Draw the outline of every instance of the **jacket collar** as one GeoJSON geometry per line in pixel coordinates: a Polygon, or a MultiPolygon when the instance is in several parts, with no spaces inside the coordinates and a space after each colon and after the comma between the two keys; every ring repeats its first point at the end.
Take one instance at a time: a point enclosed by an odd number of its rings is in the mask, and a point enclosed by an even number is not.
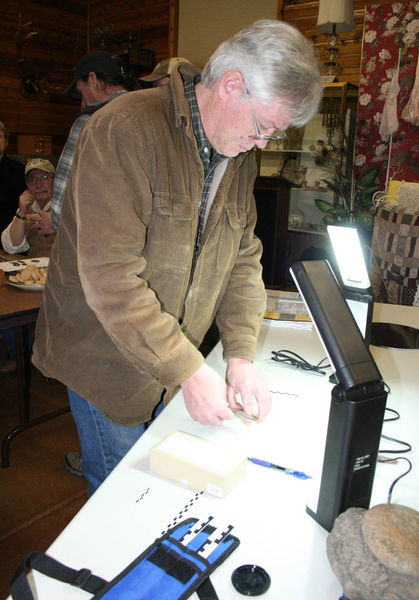
{"type": "Polygon", "coordinates": [[[184,93],[184,79],[181,74],[181,63],[180,66],[172,73],[168,84],[170,89],[175,113],[175,119],[176,127],[181,127],[184,122],[186,125],[186,131],[189,136],[194,136],[191,119],[190,109],[184,93]]]}
{"type": "MultiPolygon", "coordinates": [[[[189,105],[184,93],[184,79],[181,74],[182,67],[180,62],[180,66],[171,74],[169,83],[168,85],[170,89],[174,108],[176,127],[181,127],[184,123],[186,133],[191,139],[195,139],[189,105]]],[[[241,153],[236,157],[232,159],[229,159],[229,164],[227,165],[227,169],[233,169],[233,172],[241,166],[244,161],[248,158],[250,152],[241,153]]]]}

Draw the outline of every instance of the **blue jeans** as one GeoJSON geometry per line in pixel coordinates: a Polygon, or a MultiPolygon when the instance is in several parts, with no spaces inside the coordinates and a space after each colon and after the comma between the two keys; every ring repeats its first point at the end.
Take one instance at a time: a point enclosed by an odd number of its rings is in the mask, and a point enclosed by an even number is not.
{"type": "Polygon", "coordinates": [[[0,330],[0,334],[3,339],[6,343],[8,348],[8,351],[9,355],[14,357],[16,354],[16,352],[14,330],[13,328],[5,328],[7,329],[2,329],[0,330]]]}
{"type": "Polygon", "coordinates": [[[88,495],[91,496],[144,432],[148,425],[164,408],[163,400],[158,404],[153,413],[153,417],[149,422],[131,427],[120,426],[110,421],[91,403],[69,388],[67,388],[71,411],[76,424],[82,452],[82,462],[83,474],[88,481],[88,495]]]}
{"type": "MultiPolygon", "coordinates": [[[[16,356],[15,333],[13,328],[6,328],[4,329],[0,329],[0,335],[3,339],[7,345],[8,349],[9,356],[14,357],[16,356]]],[[[29,331],[28,336],[28,340],[29,348],[31,348],[33,344],[33,336],[31,331],[29,331]]]]}

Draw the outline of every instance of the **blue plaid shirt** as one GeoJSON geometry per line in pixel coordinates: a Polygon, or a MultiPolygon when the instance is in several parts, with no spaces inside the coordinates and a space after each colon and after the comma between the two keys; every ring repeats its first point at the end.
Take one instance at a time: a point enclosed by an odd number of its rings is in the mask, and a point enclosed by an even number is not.
{"type": "Polygon", "coordinates": [[[224,155],[217,153],[211,146],[205,134],[201,120],[195,92],[195,85],[201,80],[201,75],[198,74],[187,80],[184,85],[185,93],[190,109],[193,129],[198,145],[198,149],[204,168],[205,179],[203,191],[199,206],[199,222],[195,248],[195,253],[198,253],[205,225],[205,216],[209,194],[214,175],[214,171],[217,165],[226,159],[224,155]]]}
{"type": "MultiPolygon", "coordinates": [[[[54,182],[54,188],[53,197],[51,201],[51,219],[53,228],[57,231],[60,219],[64,195],[65,190],[69,179],[72,166],[74,152],[77,140],[82,128],[92,113],[83,113],[77,116],[72,126],[66,143],[60,156],[57,166],[54,182]]],[[[127,92],[124,90],[111,95],[103,102],[90,104],[88,107],[93,107],[97,105],[100,107],[121,94],[127,92]]]]}

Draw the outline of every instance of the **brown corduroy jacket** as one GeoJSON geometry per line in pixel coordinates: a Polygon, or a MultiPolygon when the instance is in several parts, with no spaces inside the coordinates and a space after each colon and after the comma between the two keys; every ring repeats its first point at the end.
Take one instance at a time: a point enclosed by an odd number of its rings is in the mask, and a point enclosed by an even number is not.
{"type": "Polygon", "coordinates": [[[55,244],[51,255],[47,282],[37,324],[33,362],[45,375],[58,379],[97,406],[110,420],[123,425],[134,425],[148,420],[164,389],[171,393],[203,363],[203,357],[197,349],[215,316],[222,340],[225,358],[235,357],[252,359],[266,300],[260,265],[261,243],[253,234],[256,217],[253,189],[256,167],[252,152],[230,160],[211,207],[197,260],[193,268],[193,256],[204,177],[181,77],[175,73],[166,87],[124,94],[91,116],[79,137],[55,244]]]}

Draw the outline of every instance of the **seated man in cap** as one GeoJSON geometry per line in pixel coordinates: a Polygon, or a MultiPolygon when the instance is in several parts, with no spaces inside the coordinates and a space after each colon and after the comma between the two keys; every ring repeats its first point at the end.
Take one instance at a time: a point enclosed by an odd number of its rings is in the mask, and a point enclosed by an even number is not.
{"type": "MultiPolygon", "coordinates": [[[[29,215],[37,215],[39,210],[49,211],[54,185],[55,168],[49,160],[38,158],[28,160],[25,170],[25,176],[27,188],[19,197],[19,206],[14,218],[1,235],[1,240],[5,251],[11,254],[20,253],[26,253],[30,257],[49,256],[56,236],[55,234],[44,234],[39,231],[37,223],[29,220],[29,215]]],[[[14,329],[2,329],[1,334],[8,347],[8,360],[0,364],[0,375],[13,373],[16,368],[14,333],[14,329]]]]}
{"type": "Polygon", "coordinates": [[[44,234],[39,231],[36,215],[41,209],[45,212],[49,211],[54,188],[54,182],[55,168],[49,160],[38,158],[28,160],[25,170],[25,176],[27,188],[19,197],[19,206],[15,216],[11,222],[1,235],[1,240],[5,251],[11,254],[27,252],[28,257],[49,256],[55,239],[55,234],[44,234]],[[35,216],[34,220],[28,219],[31,214],[35,216]]]}

